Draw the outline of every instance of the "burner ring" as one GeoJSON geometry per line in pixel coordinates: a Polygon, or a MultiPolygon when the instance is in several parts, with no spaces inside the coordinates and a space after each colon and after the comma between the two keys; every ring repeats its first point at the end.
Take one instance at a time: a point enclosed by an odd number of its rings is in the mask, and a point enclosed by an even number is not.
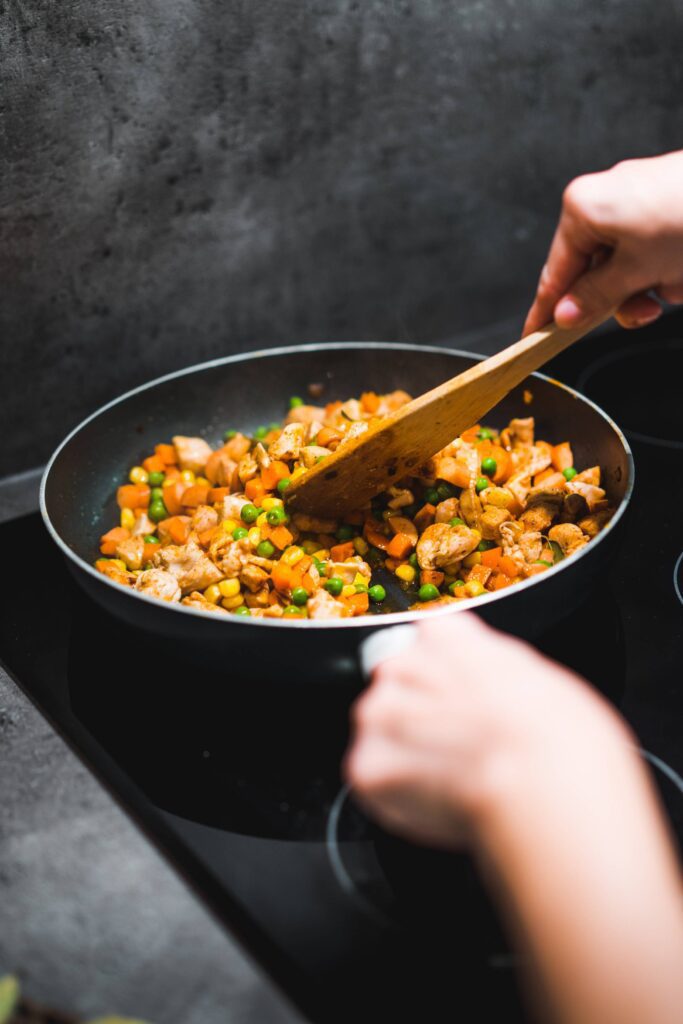
{"type": "Polygon", "coordinates": [[[683,552],[681,552],[675,564],[673,572],[673,584],[676,595],[680,603],[683,604],[683,552]]]}

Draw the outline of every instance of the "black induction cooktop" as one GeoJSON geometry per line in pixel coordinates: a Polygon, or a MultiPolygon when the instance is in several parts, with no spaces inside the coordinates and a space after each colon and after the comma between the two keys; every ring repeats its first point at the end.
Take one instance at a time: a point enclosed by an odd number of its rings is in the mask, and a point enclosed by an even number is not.
{"type": "MultiPolygon", "coordinates": [[[[359,812],[340,781],[339,763],[347,741],[348,710],[355,693],[322,679],[316,688],[285,677],[255,678],[233,649],[210,675],[160,641],[130,630],[92,605],[77,589],[36,514],[0,526],[5,569],[14,584],[0,621],[0,659],[22,688],[218,916],[313,1022],[440,1021],[474,1000],[478,1019],[526,1021],[518,990],[526,966],[511,949],[469,857],[415,848],[380,831],[359,812]],[[31,580],[49,579],[51,602],[37,602],[31,580]]],[[[619,331],[580,344],[553,363],[549,372],[596,400],[626,430],[634,451],[637,485],[614,567],[578,610],[539,640],[541,649],[581,672],[619,707],[634,728],[651,767],[679,845],[683,842],[683,691],[680,668],[683,654],[683,415],[679,395],[683,371],[683,335],[665,325],[638,336],[619,331]]]]}

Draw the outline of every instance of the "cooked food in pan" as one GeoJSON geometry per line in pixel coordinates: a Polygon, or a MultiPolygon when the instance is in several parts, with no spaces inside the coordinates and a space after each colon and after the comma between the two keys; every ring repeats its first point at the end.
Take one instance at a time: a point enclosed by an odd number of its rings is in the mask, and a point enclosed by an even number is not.
{"type": "Polygon", "coordinates": [[[601,483],[600,466],[576,470],[569,440],[554,445],[536,438],[533,417],[514,419],[501,431],[476,425],[457,438],[409,478],[403,479],[364,508],[338,520],[286,512],[286,493],[290,482],[383,416],[411,400],[404,391],[381,395],[372,392],[317,408],[293,397],[285,421],[260,427],[250,436],[232,429],[225,432],[223,445],[215,450],[202,438],[177,435],[131,468],[128,481],[117,489],[120,523],[101,537],[97,569],[115,582],[154,598],[221,614],[300,620],[344,618],[391,609],[384,586],[373,577],[381,566],[393,573],[419,609],[426,609],[503,589],[549,570],[560,561],[577,553],[599,533],[613,513],[601,483]]]}

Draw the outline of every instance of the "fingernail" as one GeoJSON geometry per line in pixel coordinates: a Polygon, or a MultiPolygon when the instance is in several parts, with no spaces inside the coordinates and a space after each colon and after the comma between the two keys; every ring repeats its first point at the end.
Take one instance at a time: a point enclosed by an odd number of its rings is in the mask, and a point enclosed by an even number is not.
{"type": "Polygon", "coordinates": [[[557,303],[554,312],[554,317],[557,324],[562,327],[570,327],[577,326],[581,321],[585,319],[585,313],[573,298],[566,296],[557,303]]]}

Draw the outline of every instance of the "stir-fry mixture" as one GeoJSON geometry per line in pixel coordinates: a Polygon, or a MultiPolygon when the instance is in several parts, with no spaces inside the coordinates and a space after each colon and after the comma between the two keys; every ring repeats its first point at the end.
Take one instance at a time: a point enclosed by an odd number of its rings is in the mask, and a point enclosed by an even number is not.
{"type": "Polygon", "coordinates": [[[475,425],[433,457],[414,476],[398,482],[363,509],[335,520],[286,511],[286,494],[289,483],[385,415],[411,400],[404,391],[379,396],[373,392],[318,408],[293,397],[284,423],[260,427],[250,436],[232,429],[225,432],[223,445],[214,451],[202,437],[175,436],[131,469],[128,482],[117,489],[120,524],[102,535],[96,568],[113,581],[155,598],[221,614],[274,618],[338,619],[391,609],[384,586],[372,578],[380,566],[393,573],[414,604],[425,609],[502,589],[547,571],[591,542],[612,515],[597,465],[577,471],[569,441],[553,445],[535,438],[533,417],[514,419],[501,431],[475,425]]]}

